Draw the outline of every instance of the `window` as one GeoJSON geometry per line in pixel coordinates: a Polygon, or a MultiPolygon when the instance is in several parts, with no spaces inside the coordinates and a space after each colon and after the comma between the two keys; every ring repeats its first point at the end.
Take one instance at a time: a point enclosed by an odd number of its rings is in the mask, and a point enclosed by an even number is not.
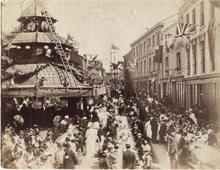
{"type": "MultiPolygon", "coordinates": [[[[196,24],[196,14],[195,7],[192,11],[192,24],[196,24]]],[[[192,30],[192,31],[196,31],[194,30],[196,29],[192,30]]],[[[194,28],[195,28],[195,27],[194,26],[194,28]]]]}
{"type": "Polygon", "coordinates": [[[203,26],[204,24],[204,2],[202,2],[204,1],[200,2],[200,25],[203,26]]]}
{"type": "Polygon", "coordinates": [[[141,43],[139,47],[140,49],[140,56],[142,56],[142,45],[141,43]]]}
{"type": "Polygon", "coordinates": [[[160,37],[160,35],[158,31],[156,35],[157,36],[156,39],[157,37],[156,44],[157,45],[159,45],[160,37]]]}
{"type": "Polygon", "coordinates": [[[197,74],[197,55],[196,48],[196,44],[193,44],[192,48],[193,52],[193,74],[197,74]]]}
{"type": "Polygon", "coordinates": [[[152,65],[151,67],[152,62],[151,64],[151,58],[149,58],[149,72],[151,72],[151,69],[152,65]]]}
{"type": "Polygon", "coordinates": [[[181,69],[181,56],[179,51],[176,55],[177,59],[177,71],[180,71],[181,69]]]}
{"type": "Polygon", "coordinates": [[[191,72],[190,67],[191,69],[190,64],[190,49],[189,47],[186,51],[187,55],[186,53],[187,57],[187,75],[190,75],[190,70],[191,72]]]}
{"type": "Polygon", "coordinates": [[[165,75],[168,76],[169,72],[169,58],[167,57],[165,57],[165,75]]]}
{"type": "Polygon", "coordinates": [[[200,48],[201,52],[201,72],[204,73],[205,73],[205,46],[204,41],[201,41],[200,44],[201,50],[200,48]]]}
{"type": "Polygon", "coordinates": [[[156,67],[155,56],[153,58],[153,71],[157,70],[156,69],[156,67]]]}
{"type": "Polygon", "coordinates": [[[144,74],[146,74],[146,60],[144,60],[144,74]]]}
{"type": "Polygon", "coordinates": [[[151,37],[150,39],[149,37],[148,42],[149,48],[151,45],[151,37]]]}
{"type": "Polygon", "coordinates": [[[140,75],[144,74],[143,73],[143,62],[141,60],[140,71],[140,75]]]}
{"type": "Polygon", "coordinates": [[[138,56],[138,47],[136,47],[136,56],[138,56]]]}
{"type": "Polygon", "coordinates": [[[186,17],[186,24],[189,24],[189,14],[187,14],[186,17]]]}
{"type": "Polygon", "coordinates": [[[143,50],[145,53],[146,49],[146,42],[144,40],[144,45],[143,49],[144,48],[143,50]]]}
{"type": "Polygon", "coordinates": [[[155,35],[152,36],[152,42],[153,40],[152,44],[153,42],[153,48],[155,45],[155,35]]]}

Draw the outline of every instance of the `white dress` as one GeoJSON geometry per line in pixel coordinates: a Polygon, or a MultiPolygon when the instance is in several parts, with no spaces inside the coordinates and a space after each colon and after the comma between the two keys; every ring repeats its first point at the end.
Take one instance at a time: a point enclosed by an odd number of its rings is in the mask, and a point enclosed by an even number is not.
{"type": "Polygon", "coordinates": [[[150,119],[147,123],[146,121],[145,128],[146,136],[151,139],[152,137],[152,131],[150,123],[150,119]]]}
{"type": "Polygon", "coordinates": [[[96,151],[96,147],[97,135],[97,130],[99,129],[89,128],[86,132],[86,156],[89,157],[93,157],[95,155],[96,151]]]}

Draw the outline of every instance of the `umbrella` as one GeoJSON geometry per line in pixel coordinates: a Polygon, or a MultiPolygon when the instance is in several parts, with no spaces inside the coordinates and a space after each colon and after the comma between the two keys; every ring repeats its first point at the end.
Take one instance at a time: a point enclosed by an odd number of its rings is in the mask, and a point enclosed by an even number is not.
{"type": "Polygon", "coordinates": [[[15,115],[13,118],[15,124],[18,125],[23,125],[24,121],[23,117],[20,115],[15,115]]]}
{"type": "Polygon", "coordinates": [[[60,123],[62,119],[62,116],[60,115],[56,115],[53,120],[53,122],[54,126],[58,126],[60,123]]]}

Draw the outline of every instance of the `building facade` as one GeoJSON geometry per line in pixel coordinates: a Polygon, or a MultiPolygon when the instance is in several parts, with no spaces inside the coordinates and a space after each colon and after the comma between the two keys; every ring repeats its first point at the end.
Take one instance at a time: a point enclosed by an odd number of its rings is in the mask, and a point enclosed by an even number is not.
{"type": "Polygon", "coordinates": [[[133,82],[135,90],[140,91],[145,91],[152,95],[159,97],[160,97],[160,83],[159,78],[161,67],[161,62],[157,60],[156,54],[156,50],[159,50],[161,43],[160,35],[163,27],[163,24],[159,23],[154,26],[146,31],[146,33],[140,37],[131,44],[131,52],[136,60],[136,66],[134,72],[134,77],[133,82]]]}
{"type": "Polygon", "coordinates": [[[146,89],[149,94],[156,95],[159,99],[167,95],[168,95],[175,106],[189,108],[196,106],[201,108],[210,114],[206,116],[214,119],[219,118],[220,104],[220,81],[220,61],[220,1],[214,0],[185,0],[183,4],[177,12],[178,20],[165,26],[166,24],[158,23],[151,28],[146,33],[131,44],[130,58],[136,58],[137,62],[135,66],[134,72],[132,80],[135,90],[139,90],[146,89]],[[196,26],[188,36],[176,36],[180,33],[179,26],[185,25],[190,24],[196,26]],[[163,59],[158,61],[158,55],[155,51],[162,46],[162,55],[159,56],[163,59]]]}
{"type": "Polygon", "coordinates": [[[185,53],[185,57],[183,57],[185,60],[185,79],[184,77],[185,85],[185,107],[191,107],[197,105],[204,108],[210,113],[209,116],[213,118],[218,115],[219,108],[218,104],[220,101],[220,68],[218,67],[220,63],[220,56],[219,58],[220,50],[220,9],[219,4],[212,0],[186,0],[183,5],[179,10],[179,20],[196,25],[196,32],[190,36],[188,46],[182,51],[185,53]]]}

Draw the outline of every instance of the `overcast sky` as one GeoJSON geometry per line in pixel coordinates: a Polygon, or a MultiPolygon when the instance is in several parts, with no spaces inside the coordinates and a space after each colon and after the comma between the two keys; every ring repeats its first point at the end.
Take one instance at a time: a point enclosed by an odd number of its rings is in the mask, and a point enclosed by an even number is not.
{"type": "MultiPolygon", "coordinates": [[[[147,27],[149,28],[159,21],[175,13],[181,4],[183,0],[46,0],[42,0],[49,13],[58,20],[56,27],[57,31],[61,36],[65,36],[69,33],[79,42],[80,46],[79,50],[80,54],[98,54],[98,58],[103,62],[106,69],[109,70],[110,47],[112,43],[120,48],[117,54],[116,60],[123,60],[122,56],[129,51],[131,43],[145,32],[147,27]]],[[[11,31],[17,24],[16,20],[22,12],[33,0],[4,0],[2,10],[2,30],[5,32],[11,31]]]]}

